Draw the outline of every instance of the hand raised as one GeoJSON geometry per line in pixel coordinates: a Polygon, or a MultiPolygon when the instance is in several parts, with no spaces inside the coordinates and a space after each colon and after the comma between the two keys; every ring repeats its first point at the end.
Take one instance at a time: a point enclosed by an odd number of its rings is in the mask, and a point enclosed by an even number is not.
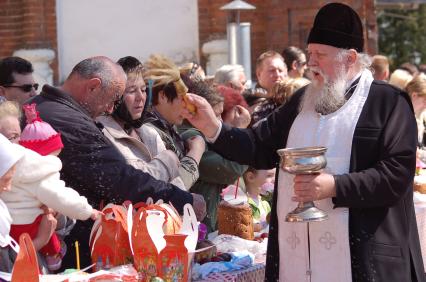
{"type": "Polygon", "coordinates": [[[210,104],[203,97],[190,93],[186,93],[186,100],[195,106],[197,110],[193,113],[186,109],[183,110],[182,115],[184,117],[195,127],[201,131],[205,136],[210,138],[214,136],[219,128],[220,122],[216,116],[210,104]]]}

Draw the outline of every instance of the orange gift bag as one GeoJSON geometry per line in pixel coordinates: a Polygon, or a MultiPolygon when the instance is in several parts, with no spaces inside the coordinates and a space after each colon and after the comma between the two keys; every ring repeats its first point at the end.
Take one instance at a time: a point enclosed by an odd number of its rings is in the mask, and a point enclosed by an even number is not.
{"type": "Polygon", "coordinates": [[[142,207],[140,207],[137,212],[133,219],[133,223],[131,240],[132,246],[134,253],[134,265],[136,269],[141,275],[141,281],[150,281],[153,277],[157,276],[158,270],[158,251],[156,246],[149,233],[148,228],[147,219],[150,211],[142,207]]]}
{"type": "Polygon", "coordinates": [[[14,264],[11,281],[16,282],[39,282],[39,273],[38,262],[36,252],[34,246],[30,237],[27,233],[22,233],[19,239],[19,243],[20,249],[14,264]]]}
{"type": "Polygon", "coordinates": [[[93,226],[89,242],[91,253],[92,262],[99,264],[115,266],[127,264],[132,262],[132,254],[130,250],[130,246],[128,234],[127,219],[127,211],[125,207],[112,204],[108,205],[102,210],[104,214],[93,226]]]}

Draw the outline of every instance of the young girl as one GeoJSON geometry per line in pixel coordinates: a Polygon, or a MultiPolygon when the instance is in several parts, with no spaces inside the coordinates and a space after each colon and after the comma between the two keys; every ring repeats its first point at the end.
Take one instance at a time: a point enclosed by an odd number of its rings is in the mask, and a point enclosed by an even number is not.
{"type": "Polygon", "coordinates": [[[274,175],[270,172],[273,170],[257,170],[253,168],[249,167],[243,176],[246,188],[246,192],[248,196],[248,203],[252,209],[254,228],[254,232],[259,232],[263,230],[268,227],[267,217],[271,210],[270,206],[266,200],[262,200],[260,193],[261,187],[264,183],[272,181],[274,175]]]}
{"type": "MultiPolygon", "coordinates": [[[[35,106],[26,107],[26,113],[30,122],[21,134],[20,145],[29,146],[33,151],[15,144],[15,150],[22,154],[16,165],[16,173],[12,180],[12,189],[1,194],[0,197],[8,207],[13,220],[10,233],[16,241],[22,233],[28,233],[32,239],[36,237],[44,213],[42,206],[44,205],[68,217],[81,220],[96,219],[99,213],[89,205],[86,198],[81,196],[74,190],[65,186],[64,182],[60,178],[59,172],[62,167],[60,159],[53,155],[58,155],[63,146],[58,133],[40,119],[35,111],[35,106]],[[41,154],[34,152],[38,150],[41,154]]],[[[54,232],[49,241],[39,252],[46,257],[49,270],[53,271],[59,269],[61,265],[63,253],[57,236],[54,232]]]]}

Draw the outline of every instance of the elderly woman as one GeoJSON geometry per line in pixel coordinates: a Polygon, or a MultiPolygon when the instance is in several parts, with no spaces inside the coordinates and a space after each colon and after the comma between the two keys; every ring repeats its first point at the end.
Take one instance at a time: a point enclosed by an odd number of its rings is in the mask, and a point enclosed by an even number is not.
{"type": "MultiPolygon", "coordinates": [[[[426,75],[421,74],[416,77],[410,81],[407,85],[405,89],[409,95],[411,99],[413,105],[414,111],[416,118],[418,130],[418,141],[419,147],[423,148],[426,144],[424,137],[425,133],[425,114],[424,110],[426,109],[426,75]]],[[[426,152],[422,151],[425,153],[421,154],[426,156],[426,152]]]]}
{"type": "Polygon", "coordinates": [[[390,76],[389,80],[389,84],[390,84],[397,87],[401,89],[405,89],[408,84],[413,78],[413,77],[408,71],[401,69],[396,69],[390,76]]]}
{"type": "Polygon", "coordinates": [[[0,103],[0,133],[2,134],[13,143],[17,144],[20,138],[21,132],[20,123],[21,113],[19,109],[19,105],[15,102],[9,101],[4,101],[0,103]]]}
{"type": "Polygon", "coordinates": [[[120,64],[126,73],[128,78],[125,91],[120,101],[116,104],[112,115],[101,116],[97,120],[103,124],[105,136],[113,143],[122,154],[130,165],[150,174],[159,180],[172,183],[184,190],[188,190],[192,183],[187,186],[179,175],[181,170],[179,160],[175,153],[166,149],[158,133],[152,128],[143,124],[143,115],[147,98],[146,87],[143,77],[143,67],[139,60],[133,57],[129,56],[118,60],[118,64],[120,64]]]}

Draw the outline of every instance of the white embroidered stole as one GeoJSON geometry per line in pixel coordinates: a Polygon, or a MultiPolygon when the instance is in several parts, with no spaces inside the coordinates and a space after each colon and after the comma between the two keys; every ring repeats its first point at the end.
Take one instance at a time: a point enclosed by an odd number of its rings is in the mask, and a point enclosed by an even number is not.
{"type": "MultiPolygon", "coordinates": [[[[309,223],[309,232],[307,223],[285,223],[285,215],[296,207],[297,203],[290,201],[293,194],[293,176],[281,170],[279,178],[279,182],[277,211],[279,224],[280,280],[288,282],[298,281],[321,282],[325,281],[330,282],[334,281],[339,282],[351,281],[351,269],[348,222],[349,215],[347,207],[334,209],[331,199],[327,199],[315,202],[316,206],[327,212],[329,219],[325,221],[309,223]],[[308,250],[308,235],[310,246],[308,250]]],[[[296,118],[291,128],[286,148],[297,147],[320,146],[327,147],[326,157],[327,161],[326,172],[333,174],[341,174],[348,173],[349,169],[353,134],[361,112],[368,95],[373,78],[370,71],[364,70],[361,75],[359,83],[350,99],[337,111],[328,115],[321,115],[315,112],[313,107],[305,107],[296,118]]]]}

